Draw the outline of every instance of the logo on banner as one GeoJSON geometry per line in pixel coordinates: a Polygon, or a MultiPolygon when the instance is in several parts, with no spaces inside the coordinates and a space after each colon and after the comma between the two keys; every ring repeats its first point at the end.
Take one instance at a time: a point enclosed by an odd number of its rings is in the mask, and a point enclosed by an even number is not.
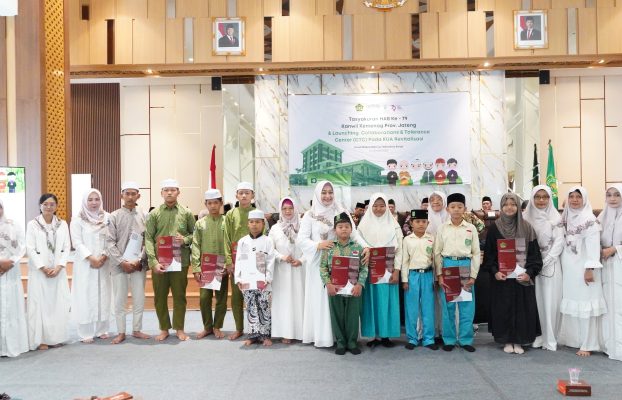
{"type": "Polygon", "coordinates": [[[364,110],[364,106],[363,105],[359,103],[359,105],[358,103],[355,107],[356,111],[360,112],[364,110]]]}
{"type": "Polygon", "coordinates": [[[363,1],[364,5],[369,8],[375,8],[381,11],[389,11],[393,8],[400,7],[405,4],[407,0],[373,0],[371,1],[363,1]]]}

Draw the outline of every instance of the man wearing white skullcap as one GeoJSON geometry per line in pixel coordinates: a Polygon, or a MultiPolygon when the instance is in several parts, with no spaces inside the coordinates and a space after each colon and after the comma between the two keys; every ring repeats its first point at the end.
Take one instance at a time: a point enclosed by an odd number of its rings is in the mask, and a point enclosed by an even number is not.
{"type": "Polygon", "coordinates": [[[151,337],[142,332],[142,321],[144,306],[146,273],[147,267],[144,249],[144,236],[146,215],[144,211],[137,207],[137,202],[140,198],[139,186],[136,182],[128,181],[121,184],[121,198],[124,205],[110,214],[106,243],[106,254],[110,260],[112,271],[114,312],[118,333],[117,337],[113,338],[112,344],[122,343],[126,337],[126,305],[129,291],[131,291],[133,320],[132,329],[132,336],[141,339],[147,339],[151,337]]]}
{"type": "Polygon", "coordinates": [[[177,337],[182,341],[190,339],[184,330],[186,303],[187,274],[190,261],[190,248],[195,221],[194,216],[190,210],[178,204],[177,199],[180,193],[178,181],[171,179],[165,179],[161,184],[161,194],[165,203],[151,211],[147,219],[145,234],[145,246],[149,265],[153,273],[152,278],[154,290],[154,302],[161,332],[156,338],[157,342],[164,340],[169,336],[169,329],[175,329],[177,337]],[[167,272],[165,267],[158,261],[156,241],[158,237],[174,237],[174,244],[181,247],[181,255],[182,271],[167,272]],[[168,306],[168,297],[169,289],[172,293],[173,299],[173,323],[171,327],[168,306]]]}
{"type": "MultiPolygon", "coordinates": [[[[208,214],[196,223],[193,236],[191,262],[192,270],[195,279],[201,286],[201,261],[205,253],[224,257],[224,217],[221,213],[223,201],[220,191],[216,189],[210,189],[204,193],[205,204],[207,208],[208,214]]],[[[219,340],[225,336],[221,331],[227,308],[227,299],[228,289],[226,285],[222,285],[222,276],[221,278],[221,289],[215,291],[216,302],[215,311],[212,316],[212,299],[214,295],[214,290],[200,288],[200,307],[203,325],[203,330],[197,334],[196,338],[200,339],[213,333],[219,340]]]]}
{"type": "MultiPolygon", "coordinates": [[[[248,182],[241,182],[237,185],[236,192],[236,198],[239,202],[239,206],[231,210],[226,214],[224,223],[225,251],[225,261],[227,270],[230,278],[233,273],[235,260],[235,253],[238,241],[249,233],[248,228],[248,216],[249,212],[255,209],[251,203],[254,197],[254,193],[252,184],[248,182]]],[[[237,285],[236,286],[231,278],[231,305],[236,327],[236,331],[229,336],[229,340],[234,340],[242,336],[244,330],[243,311],[243,301],[242,294],[237,285]]],[[[223,277],[222,284],[226,286],[228,277],[223,277]]]]}

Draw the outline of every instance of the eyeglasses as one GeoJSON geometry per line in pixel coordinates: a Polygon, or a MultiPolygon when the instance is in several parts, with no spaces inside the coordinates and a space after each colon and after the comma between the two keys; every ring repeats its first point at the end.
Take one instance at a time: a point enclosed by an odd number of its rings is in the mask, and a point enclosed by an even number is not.
{"type": "Polygon", "coordinates": [[[548,200],[550,198],[547,194],[547,196],[541,196],[537,195],[533,197],[535,198],[533,199],[538,200],[548,200]]]}

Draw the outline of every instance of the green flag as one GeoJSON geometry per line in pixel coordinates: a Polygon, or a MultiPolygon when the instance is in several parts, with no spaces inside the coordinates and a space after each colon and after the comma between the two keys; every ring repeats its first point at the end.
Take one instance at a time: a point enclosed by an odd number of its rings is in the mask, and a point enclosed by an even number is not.
{"type": "Polygon", "coordinates": [[[546,182],[547,186],[551,189],[553,203],[556,209],[558,209],[558,191],[554,160],[553,151],[552,145],[549,139],[548,156],[548,160],[546,182]]]}
{"type": "Polygon", "coordinates": [[[537,146],[538,145],[534,144],[533,164],[532,173],[532,187],[539,185],[540,175],[539,170],[539,166],[537,154],[537,146]]]}

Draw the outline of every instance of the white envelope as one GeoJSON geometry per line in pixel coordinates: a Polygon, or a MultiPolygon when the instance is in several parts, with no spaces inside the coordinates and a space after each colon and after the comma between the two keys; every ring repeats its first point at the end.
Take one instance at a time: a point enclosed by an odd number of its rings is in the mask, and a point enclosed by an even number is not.
{"type": "Polygon", "coordinates": [[[518,276],[526,272],[526,269],[517,264],[515,270],[506,277],[508,279],[514,279],[518,278],[518,276]]]}
{"type": "Polygon", "coordinates": [[[375,283],[377,284],[386,283],[389,283],[389,281],[392,275],[392,273],[387,270],[385,270],[385,273],[383,277],[378,280],[379,281],[375,283]]]}
{"type": "Polygon", "coordinates": [[[350,296],[352,295],[352,291],[354,287],[350,281],[348,281],[345,287],[344,287],[338,291],[337,290],[337,295],[350,296]]]}
{"type": "Polygon", "coordinates": [[[175,259],[173,259],[172,263],[166,268],[166,272],[178,272],[182,271],[182,264],[175,259]]]}
{"type": "Polygon", "coordinates": [[[472,301],[473,299],[473,297],[472,292],[469,292],[463,289],[462,287],[460,295],[450,302],[461,302],[472,301]]]}

